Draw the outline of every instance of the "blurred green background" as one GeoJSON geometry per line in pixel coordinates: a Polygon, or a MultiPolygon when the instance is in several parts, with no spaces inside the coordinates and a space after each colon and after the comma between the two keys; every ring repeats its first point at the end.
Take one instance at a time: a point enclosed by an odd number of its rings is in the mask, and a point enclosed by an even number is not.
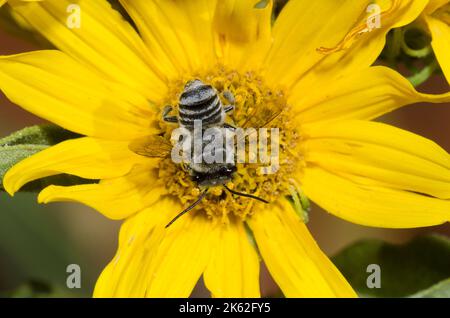
{"type": "MultiPolygon", "coordinates": [[[[0,193],[0,296],[42,296],[89,297],[92,293],[96,279],[104,267],[113,256],[117,245],[117,234],[121,222],[108,220],[98,213],[82,205],[69,203],[60,203],[43,206],[36,204],[36,194],[17,194],[13,199],[4,193],[0,193]],[[81,266],[82,282],[82,289],[69,290],[66,286],[66,267],[70,264],[77,264],[81,266]]],[[[418,235],[426,233],[439,233],[450,236],[450,225],[418,229],[402,230],[367,228],[340,220],[314,206],[308,225],[319,244],[326,253],[331,256],[350,244],[363,238],[380,238],[391,243],[403,243],[418,235]]],[[[450,104],[432,105],[417,104],[402,109],[382,118],[381,120],[422,135],[437,142],[446,150],[450,152],[450,104]]],[[[0,92],[0,137],[5,136],[19,129],[42,121],[8,102],[0,92]]],[[[0,31],[0,54],[11,54],[38,49],[29,43],[0,31]]],[[[449,87],[441,76],[435,76],[418,88],[422,91],[435,93],[447,91],[449,87]]],[[[267,272],[263,268],[262,282],[263,296],[278,295],[278,290],[267,272]]],[[[193,296],[208,296],[206,291],[200,283],[193,296]]]]}

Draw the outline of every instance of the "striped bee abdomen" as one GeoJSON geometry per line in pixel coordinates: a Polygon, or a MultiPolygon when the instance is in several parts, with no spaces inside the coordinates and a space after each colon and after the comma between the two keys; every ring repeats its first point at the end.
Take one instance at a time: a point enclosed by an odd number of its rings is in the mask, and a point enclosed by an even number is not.
{"type": "Polygon", "coordinates": [[[180,124],[189,128],[194,127],[194,120],[201,120],[204,127],[207,126],[219,125],[223,122],[224,112],[221,102],[216,90],[212,86],[204,84],[201,80],[195,80],[187,83],[179,101],[179,120],[180,124]]]}

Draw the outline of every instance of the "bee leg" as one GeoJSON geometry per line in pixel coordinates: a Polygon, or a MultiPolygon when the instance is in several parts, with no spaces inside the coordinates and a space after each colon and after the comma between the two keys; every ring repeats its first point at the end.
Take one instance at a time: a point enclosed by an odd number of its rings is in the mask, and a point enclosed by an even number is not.
{"type": "Polygon", "coordinates": [[[227,113],[233,111],[235,107],[234,105],[228,105],[224,107],[224,112],[227,113]]]}
{"type": "Polygon", "coordinates": [[[232,126],[232,125],[225,123],[223,125],[224,128],[234,130],[232,131],[236,130],[236,127],[232,126]]]}
{"type": "Polygon", "coordinates": [[[235,103],[235,98],[233,94],[229,91],[224,91],[223,94],[224,98],[231,104],[234,105],[235,103]]]}
{"type": "Polygon", "coordinates": [[[173,108],[172,106],[168,105],[166,105],[163,110],[162,115],[163,118],[167,117],[170,112],[172,112],[173,108]]]}
{"type": "Polygon", "coordinates": [[[163,115],[162,116],[164,121],[172,123],[176,123],[178,122],[178,118],[175,116],[169,116],[169,113],[173,110],[172,106],[169,105],[165,107],[163,111],[163,115]]]}
{"type": "Polygon", "coordinates": [[[169,123],[178,123],[178,118],[175,116],[167,116],[163,118],[163,120],[169,123]]]}

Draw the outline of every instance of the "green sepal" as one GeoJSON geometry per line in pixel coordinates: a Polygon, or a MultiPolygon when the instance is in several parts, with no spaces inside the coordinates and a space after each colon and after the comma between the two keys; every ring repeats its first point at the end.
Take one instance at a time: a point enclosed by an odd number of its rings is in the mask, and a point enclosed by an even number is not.
{"type": "Polygon", "coordinates": [[[270,1],[271,0],[262,0],[258,2],[254,5],[255,10],[256,9],[264,9],[269,5],[270,1]]]}
{"type": "Polygon", "coordinates": [[[290,197],[289,195],[287,198],[298,215],[302,221],[305,224],[309,222],[310,203],[308,199],[299,186],[294,182],[289,186],[290,197]]]}

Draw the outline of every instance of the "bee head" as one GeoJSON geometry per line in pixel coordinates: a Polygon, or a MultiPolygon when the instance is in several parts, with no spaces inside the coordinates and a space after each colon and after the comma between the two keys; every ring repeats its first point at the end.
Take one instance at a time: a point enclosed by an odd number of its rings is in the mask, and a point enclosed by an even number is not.
{"type": "Polygon", "coordinates": [[[197,88],[205,85],[202,81],[198,79],[193,79],[195,80],[191,80],[186,83],[184,90],[187,91],[193,90],[197,88]]]}
{"type": "Polygon", "coordinates": [[[234,166],[224,166],[215,171],[211,171],[204,173],[195,172],[192,176],[192,180],[201,186],[212,186],[221,185],[226,183],[232,180],[234,174],[238,169],[234,166]]]}

